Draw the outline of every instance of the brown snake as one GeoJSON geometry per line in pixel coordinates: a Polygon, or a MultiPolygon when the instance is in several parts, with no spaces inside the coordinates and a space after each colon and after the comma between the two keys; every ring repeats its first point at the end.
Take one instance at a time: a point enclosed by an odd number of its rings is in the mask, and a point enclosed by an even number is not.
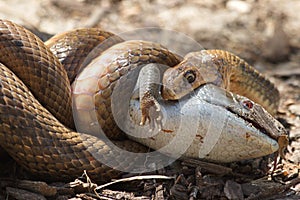
{"type": "MultiPolygon", "coordinates": [[[[101,140],[90,135],[73,131],[74,123],[72,118],[71,91],[69,80],[73,81],[83,61],[88,53],[113,34],[95,29],[81,29],[57,36],[46,43],[54,53],[53,55],[40,39],[22,27],[5,20],[0,20],[0,46],[1,50],[0,57],[0,98],[0,145],[19,163],[34,174],[51,177],[55,179],[70,178],[78,176],[85,170],[94,178],[101,181],[105,181],[118,176],[122,173],[101,163],[110,162],[105,160],[107,155],[112,149],[101,140]],[[76,53],[81,43],[85,53],[76,53]],[[100,158],[95,158],[90,151],[99,153],[100,158]],[[60,61],[67,67],[67,73],[62,65],[60,61]],[[82,45],[83,40],[87,41],[82,45]],[[69,46],[64,46],[69,42],[69,46]],[[76,62],[78,65],[71,64],[76,62]]],[[[105,133],[112,133],[111,138],[120,137],[119,131],[110,114],[110,96],[118,79],[133,68],[146,63],[159,63],[174,66],[180,62],[179,58],[160,45],[148,42],[125,42],[118,44],[123,39],[115,37],[111,44],[116,44],[104,52],[110,62],[105,63],[105,69],[98,82],[99,89],[94,96],[97,103],[98,120],[105,133]]],[[[135,152],[143,152],[148,151],[145,147],[129,140],[117,142],[127,150],[135,152]]],[[[128,166],[142,158],[134,157],[130,160],[123,161],[121,152],[116,157],[116,165],[126,162],[128,166]]],[[[269,85],[270,89],[274,89],[273,85],[269,85]]],[[[91,57],[93,58],[97,56],[99,52],[91,57]]]]}

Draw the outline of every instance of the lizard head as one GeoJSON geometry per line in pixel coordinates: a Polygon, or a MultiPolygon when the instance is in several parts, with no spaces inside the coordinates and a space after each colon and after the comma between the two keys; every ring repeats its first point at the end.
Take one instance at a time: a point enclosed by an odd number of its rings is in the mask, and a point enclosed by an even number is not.
{"type": "Polygon", "coordinates": [[[256,128],[271,138],[277,141],[279,146],[278,152],[281,157],[284,158],[283,150],[287,147],[289,141],[288,138],[287,133],[285,129],[282,124],[278,121],[260,105],[243,96],[235,95],[231,93],[233,95],[240,107],[236,106],[229,106],[226,108],[234,113],[235,113],[246,121],[250,123],[256,128]]]}
{"type": "Polygon", "coordinates": [[[287,133],[283,125],[278,121],[268,112],[260,105],[251,100],[246,97],[235,94],[228,91],[222,90],[216,86],[214,86],[209,84],[204,87],[206,94],[212,92],[218,95],[213,98],[210,97],[210,95],[200,97],[204,100],[208,102],[212,105],[220,106],[224,110],[226,110],[228,116],[232,115],[239,120],[238,126],[240,126],[240,131],[243,126],[246,129],[252,130],[257,134],[261,134],[260,138],[261,137],[269,138],[278,142],[278,151],[280,156],[284,159],[283,151],[287,146],[289,141],[287,133]],[[223,95],[220,94],[223,93],[223,95]]]}

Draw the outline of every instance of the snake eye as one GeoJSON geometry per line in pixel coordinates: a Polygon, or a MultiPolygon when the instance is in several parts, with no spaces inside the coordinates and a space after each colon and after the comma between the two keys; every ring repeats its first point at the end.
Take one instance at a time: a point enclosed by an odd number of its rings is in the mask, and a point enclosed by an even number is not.
{"type": "Polygon", "coordinates": [[[184,77],[187,79],[188,83],[193,83],[195,81],[196,77],[196,75],[194,71],[192,70],[187,70],[189,71],[185,72],[184,77]]]}
{"type": "Polygon", "coordinates": [[[246,100],[242,102],[242,104],[244,107],[245,108],[249,110],[253,108],[253,102],[249,100],[246,100]]]}

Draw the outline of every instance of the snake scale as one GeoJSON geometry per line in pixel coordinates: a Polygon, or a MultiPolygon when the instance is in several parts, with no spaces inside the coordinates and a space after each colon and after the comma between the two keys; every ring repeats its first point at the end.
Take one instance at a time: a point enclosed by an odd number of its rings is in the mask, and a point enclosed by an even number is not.
{"type": "MultiPolygon", "coordinates": [[[[159,44],[143,41],[124,41],[116,36],[93,54],[87,62],[85,58],[91,51],[98,47],[100,43],[113,36],[113,34],[97,29],[80,29],[58,35],[46,42],[47,46],[36,36],[24,28],[12,22],[5,20],[0,20],[0,68],[0,144],[21,166],[39,176],[57,179],[78,177],[85,170],[96,180],[104,181],[120,176],[121,172],[102,164],[108,162],[107,156],[113,149],[100,139],[91,135],[74,131],[75,126],[72,117],[72,102],[70,82],[74,81],[76,75],[80,70],[80,66],[98,56],[105,57],[100,78],[96,81],[97,91],[93,96],[96,102],[98,120],[104,131],[109,137],[114,139],[124,136],[115,124],[111,115],[110,95],[119,79],[135,67],[148,63],[161,63],[172,67],[181,62],[180,58],[159,44]],[[99,157],[95,158],[91,152],[96,152],[99,157]]],[[[134,152],[147,152],[148,148],[129,140],[115,142],[126,150],[134,152]]],[[[142,158],[133,156],[130,160],[122,161],[122,152],[115,157],[114,165],[128,166],[142,158]]],[[[276,91],[275,87],[267,80],[259,78],[265,80],[264,84],[269,90],[276,91]]],[[[268,96],[264,90],[255,90],[264,97],[268,96]]],[[[278,93],[274,92],[274,97],[267,97],[278,99],[278,93]]],[[[248,68],[248,74],[253,73],[252,68],[248,68]]],[[[269,102],[264,105],[269,106],[269,102]]]]}

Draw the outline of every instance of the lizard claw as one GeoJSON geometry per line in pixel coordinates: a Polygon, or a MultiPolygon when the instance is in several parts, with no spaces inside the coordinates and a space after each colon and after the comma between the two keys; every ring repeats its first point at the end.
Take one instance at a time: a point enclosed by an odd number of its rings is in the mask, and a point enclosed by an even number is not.
{"type": "Polygon", "coordinates": [[[157,127],[159,131],[162,129],[162,116],[161,107],[157,100],[152,96],[150,95],[146,95],[142,98],[141,103],[141,111],[142,113],[140,125],[145,125],[148,119],[150,128],[149,131],[151,132],[157,127]]]}

